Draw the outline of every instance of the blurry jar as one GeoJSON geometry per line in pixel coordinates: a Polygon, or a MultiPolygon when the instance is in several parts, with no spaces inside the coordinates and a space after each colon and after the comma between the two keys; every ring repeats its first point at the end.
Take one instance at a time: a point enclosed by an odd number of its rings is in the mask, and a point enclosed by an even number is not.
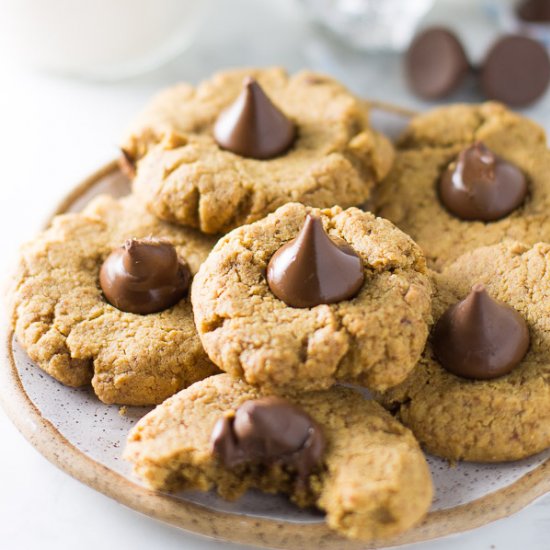
{"type": "Polygon", "coordinates": [[[402,51],[407,47],[419,22],[432,7],[434,0],[301,0],[313,19],[336,34],[342,39],[354,47],[367,50],[393,50],[402,51]]]}
{"type": "Polygon", "coordinates": [[[4,48],[9,48],[9,55],[37,68],[53,72],[99,79],[118,79],[138,74],[157,67],[182,51],[192,42],[208,7],[209,2],[205,0],[0,0],[0,31],[4,48]]]}

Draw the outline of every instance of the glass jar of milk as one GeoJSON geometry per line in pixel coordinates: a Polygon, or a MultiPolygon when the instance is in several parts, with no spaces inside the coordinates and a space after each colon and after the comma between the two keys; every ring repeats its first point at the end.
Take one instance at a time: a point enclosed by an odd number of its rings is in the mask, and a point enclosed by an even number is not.
{"type": "Polygon", "coordinates": [[[135,75],[154,68],[181,52],[192,42],[208,8],[209,0],[0,0],[1,7],[0,28],[2,47],[7,48],[9,55],[47,71],[104,80],[117,79],[135,75]]]}

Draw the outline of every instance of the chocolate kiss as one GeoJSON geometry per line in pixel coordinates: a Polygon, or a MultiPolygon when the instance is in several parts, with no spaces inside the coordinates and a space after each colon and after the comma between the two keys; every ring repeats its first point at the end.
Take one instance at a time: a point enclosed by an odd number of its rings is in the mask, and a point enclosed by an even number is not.
{"type": "Polygon", "coordinates": [[[497,40],[487,53],[479,72],[479,81],[481,89],[486,97],[516,107],[524,107],[539,99],[546,91],[550,82],[550,58],[546,47],[542,42],[531,37],[519,34],[520,35],[506,35],[497,40]]]}
{"type": "Polygon", "coordinates": [[[298,236],[283,246],[272,256],[267,269],[267,281],[273,294],[290,306],[300,308],[308,308],[323,304],[328,304],[350,299],[358,293],[364,281],[364,271],[362,259],[344,242],[336,244],[326,233],[320,218],[308,215],[298,236]]]}
{"type": "Polygon", "coordinates": [[[462,151],[455,162],[451,163],[441,178],[439,184],[439,194],[441,202],[453,214],[462,220],[495,221],[507,215],[522,204],[527,194],[527,181],[523,173],[514,165],[497,156],[481,143],[479,142],[462,151]]]}
{"type": "Polygon", "coordinates": [[[288,150],[292,145],[295,139],[296,131],[295,125],[274,105],[257,82],[249,76],[244,82],[244,89],[235,102],[220,114],[214,126],[214,137],[219,146],[241,156],[257,159],[269,159],[280,155],[288,150]]]}
{"type": "Polygon", "coordinates": [[[476,380],[493,379],[507,374],[523,360],[529,346],[529,332],[525,320],[515,309],[491,298],[482,284],[476,284],[465,299],[449,308],[435,325],[432,337],[433,350],[437,359],[444,368],[455,375],[476,380]]]}
{"type": "Polygon", "coordinates": [[[176,304],[188,290],[191,276],[188,266],[178,258],[176,250],[170,243],[154,239],[130,239],[121,247],[113,251],[104,262],[100,270],[100,284],[106,299],[115,307],[123,311],[141,314],[146,314],[164,310],[176,304]]]}
{"type": "Polygon", "coordinates": [[[414,92],[421,97],[431,100],[445,97],[457,89],[465,79],[470,68],[466,54],[459,39],[451,30],[443,27],[429,27],[414,37],[405,56],[405,65],[406,75],[410,85],[414,92]]]}
{"type": "Polygon", "coordinates": [[[218,420],[212,432],[211,439],[214,453],[218,455],[225,466],[231,468],[240,464],[253,462],[268,465],[276,463],[282,463],[294,468],[302,482],[318,466],[322,459],[326,443],[321,427],[302,409],[280,397],[270,396],[244,402],[236,411],[233,418],[225,416],[218,420]]]}

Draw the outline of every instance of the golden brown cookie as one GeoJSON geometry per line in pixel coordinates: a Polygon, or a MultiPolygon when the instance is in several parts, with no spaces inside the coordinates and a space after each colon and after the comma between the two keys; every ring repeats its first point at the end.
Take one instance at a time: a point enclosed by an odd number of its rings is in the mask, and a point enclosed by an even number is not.
{"type": "Polygon", "coordinates": [[[160,222],[146,212],[133,195],[119,201],[107,196],[102,196],[95,199],[82,213],[61,215],[54,219],[50,228],[23,247],[12,299],[12,323],[18,340],[36,364],[59,381],[70,386],[80,386],[91,382],[98,397],[104,402],[134,405],[156,404],[182,388],[217,371],[204,353],[194,326],[190,301],[187,296],[169,309],[147,315],[128,313],[115,308],[104,299],[99,283],[99,270],[105,258],[128,238],[153,236],[171,241],[194,275],[213,245],[213,240],[195,232],[160,222]]]}
{"type": "Polygon", "coordinates": [[[318,207],[329,207],[337,204],[346,207],[362,204],[370,197],[373,187],[387,174],[393,159],[393,148],[386,138],[369,128],[367,105],[331,78],[314,73],[302,72],[290,77],[281,68],[264,69],[239,69],[219,73],[196,88],[183,84],[167,89],[154,98],[130,128],[122,144],[125,157],[138,164],[134,188],[155,215],[166,220],[197,228],[206,233],[220,233],[261,218],[287,202],[295,201],[318,207]],[[254,77],[274,103],[296,126],[297,138],[289,151],[269,160],[246,158],[221,148],[214,139],[213,128],[219,114],[238,97],[246,76],[254,77]]]}
{"type": "Polygon", "coordinates": [[[222,370],[275,393],[297,390],[326,389],[337,380],[354,381],[370,388],[384,389],[402,382],[419,358],[427,338],[430,309],[431,286],[422,253],[417,245],[389,222],[356,208],[316,210],[291,202],[262,220],[236,229],[219,241],[195,278],[192,290],[192,299],[198,333],[209,356],[222,370]],[[330,237],[343,240],[360,256],[366,276],[355,297],[335,303],[302,308],[291,307],[273,294],[266,280],[266,268],[273,254],[297,235],[309,213],[319,216],[330,237]]]}
{"type": "Polygon", "coordinates": [[[420,521],[430,506],[432,495],[432,483],[426,461],[412,434],[374,402],[366,400],[354,390],[338,387],[323,392],[305,393],[291,400],[321,426],[326,445],[321,464],[302,484],[296,484],[296,473],[276,462],[269,466],[247,463],[228,468],[213,452],[211,435],[217,422],[247,401],[262,397],[261,391],[225,374],[220,374],[197,383],[177,394],[140,420],[130,433],[124,457],[133,463],[135,473],[150,487],[157,490],[199,489],[205,491],[215,487],[220,495],[227,499],[236,499],[249,488],[258,488],[269,493],[282,492],[289,495],[299,506],[316,506],[325,511],[328,525],[348,537],[369,540],[389,537],[404,531],[420,521]]]}
{"type": "Polygon", "coordinates": [[[425,252],[429,266],[438,270],[464,253],[481,246],[496,244],[506,237],[530,244],[550,240],[550,154],[543,129],[533,122],[496,103],[485,103],[480,105],[456,105],[441,107],[414,118],[399,141],[395,164],[389,175],[378,188],[376,210],[378,214],[390,220],[414,239],[425,252]],[[462,220],[450,213],[438,199],[437,182],[446,168],[461,150],[479,141],[505,160],[516,165],[528,178],[528,195],[522,205],[500,220],[489,222],[462,220]]]}
{"type": "Polygon", "coordinates": [[[458,377],[444,369],[435,358],[432,345],[428,345],[419,364],[403,384],[386,392],[382,399],[413,432],[428,452],[453,460],[492,462],[516,460],[532,455],[550,446],[550,245],[540,243],[530,247],[510,240],[501,244],[480,248],[459,258],[434,277],[436,289],[434,300],[434,320],[438,319],[448,307],[463,299],[475,283],[483,283],[491,297],[513,307],[527,322],[530,334],[530,347],[522,362],[507,375],[490,380],[474,380],[458,377]]]}

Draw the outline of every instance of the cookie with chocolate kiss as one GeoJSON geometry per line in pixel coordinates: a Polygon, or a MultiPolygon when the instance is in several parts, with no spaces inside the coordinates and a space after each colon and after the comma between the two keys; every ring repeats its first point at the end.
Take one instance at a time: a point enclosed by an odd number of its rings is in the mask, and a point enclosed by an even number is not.
{"type": "Polygon", "coordinates": [[[96,197],[81,213],[64,214],[55,218],[50,227],[24,246],[12,299],[11,319],[19,343],[37,366],[62,383],[74,387],[91,384],[98,398],[103,402],[130,405],[150,405],[157,404],[184,387],[218,371],[203,351],[194,325],[191,305],[187,295],[191,275],[196,273],[215,241],[192,230],[174,227],[153,217],[133,194],[120,200],[107,196],[96,197]]]}
{"type": "Polygon", "coordinates": [[[378,189],[374,207],[377,214],[392,221],[421,247],[431,268],[440,270],[461,255],[476,248],[499,243],[505,238],[512,238],[527,244],[550,241],[550,155],[544,130],[535,122],[496,103],[489,102],[478,105],[457,104],[440,107],[412,118],[398,142],[396,160],[391,172],[378,189]]]}
{"type": "Polygon", "coordinates": [[[209,234],[222,234],[242,225],[257,221],[284,204],[294,201],[316,207],[327,208],[337,204],[345,208],[361,204],[370,198],[375,187],[389,171],[393,158],[393,148],[388,139],[371,128],[369,121],[369,105],[334,79],[308,71],[290,75],[280,68],[234,69],[219,73],[195,87],[180,83],[158,94],[136,119],[120,146],[135,167],[134,190],[157,217],[170,222],[192,227],[209,234]]]}
{"type": "Polygon", "coordinates": [[[191,294],[197,329],[204,347],[211,360],[223,370],[274,394],[327,388],[339,381],[350,381],[375,389],[385,389],[404,380],[420,356],[426,341],[430,316],[431,286],[421,250],[411,239],[387,221],[355,208],[312,209],[297,203],[289,203],[262,220],[236,229],[220,240],[194,279],[191,294]]]}
{"type": "Polygon", "coordinates": [[[518,460],[535,454],[550,447],[550,386],[547,381],[550,364],[550,270],[550,245],[539,243],[529,247],[511,240],[500,244],[481,248],[462,256],[438,274],[434,274],[435,292],[433,303],[435,326],[426,349],[418,365],[404,383],[378,396],[415,435],[428,452],[447,459],[483,462],[497,462],[518,460]]]}
{"type": "Polygon", "coordinates": [[[250,488],[286,495],[300,507],[316,507],[325,512],[325,520],[330,528],[347,537],[364,541],[386,539],[404,531],[421,521],[430,507],[433,491],[429,470],[423,453],[411,433],[374,401],[365,399],[358,391],[343,387],[279,398],[273,397],[228,374],[219,374],[197,383],[179,393],[141,419],[129,434],[123,457],[132,464],[135,474],[151,489],[165,491],[196,489],[203,491],[214,489],[225,499],[236,500],[250,488]]]}

